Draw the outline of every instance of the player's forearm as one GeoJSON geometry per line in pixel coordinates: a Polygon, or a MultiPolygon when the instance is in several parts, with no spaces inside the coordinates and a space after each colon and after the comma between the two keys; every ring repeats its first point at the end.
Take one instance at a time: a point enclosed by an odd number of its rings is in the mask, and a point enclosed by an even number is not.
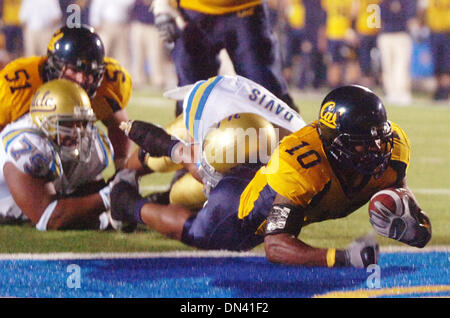
{"type": "Polygon", "coordinates": [[[153,172],[148,166],[145,162],[145,154],[141,148],[135,151],[127,161],[125,167],[127,169],[136,171],[137,176],[141,176],[153,172]]]}
{"type": "Polygon", "coordinates": [[[270,262],[291,265],[316,266],[330,266],[327,262],[327,249],[314,248],[302,242],[291,235],[287,234],[278,234],[274,235],[270,235],[266,236],[264,242],[265,246],[266,256],[270,262]]]}
{"type": "Polygon", "coordinates": [[[113,128],[108,130],[108,136],[110,140],[114,150],[114,162],[117,171],[124,168],[128,159],[132,153],[132,142],[124,135],[122,131],[118,128],[117,129],[113,128]]]}
{"type": "Polygon", "coordinates": [[[94,221],[97,222],[100,214],[106,210],[102,199],[98,193],[87,195],[87,196],[72,198],[66,198],[58,200],[55,209],[50,218],[47,225],[47,229],[54,230],[67,229],[80,224],[84,224],[86,228],[90,227],[94,228],[96,225],[87,223],[94,221]]]}

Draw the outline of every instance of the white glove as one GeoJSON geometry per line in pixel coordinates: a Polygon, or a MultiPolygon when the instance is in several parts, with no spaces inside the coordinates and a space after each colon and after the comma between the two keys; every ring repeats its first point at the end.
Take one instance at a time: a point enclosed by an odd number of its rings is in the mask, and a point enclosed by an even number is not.
{"type": "Polygon", "coordinates": [[[179,36],[182,29],[183,30],[186,24],[184,20],[181,16],[177,8],[175,1],[165,0],[154,0],[152,4],[152,10],[155,17],[155,24],[163,41],[168,45],[172,45],[179,36]]]}
{"type": "Polygon", "coordinates": [[[179,36],[180,36],[180,32],[178,28],[174,17],[169,14],[159,14],[155,16],[155,25],[157,28],[160,36],[164,43],[169,44],[174,43],[179,36]]]}
{"type": "Polygon", "coordinates": [[[353,242],[344,250],[345,254],[346,264],[347,266],[351,266],[357,268],[365,268],[372,264],[377,264],[379,251],[379,246],[375,239],[375,234],[369,234],[367,236],[361,237],[357,239],[353,242]]]}
{"type": "Polygon", "coordinates": [[[424,247],[431,237],[431,226],[428,218],[422,210],[407,196],[403,196],[402,200],[404,208],[404,212],[402,216],[396,215],[382,207],[378,208],[379,212],[375,212],[369,211],[370,218],[370,222],[378,234],[382,236],[397,240],[412,246],[424,247]]]}

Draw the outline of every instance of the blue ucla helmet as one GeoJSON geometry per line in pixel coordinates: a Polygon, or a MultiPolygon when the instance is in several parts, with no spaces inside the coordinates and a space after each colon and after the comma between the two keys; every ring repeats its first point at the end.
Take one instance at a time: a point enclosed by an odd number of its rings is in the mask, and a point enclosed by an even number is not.
{"type": "Polygon", "coordinates": [[[353,85],[336,88],[330,92],[323,101],[320,109],[318,129],[326,154],[337,163],[339,167],[366,175],[379,176],[386,170],[393,148],[393,136],[391,124],[387,119],[386,110],[382,102],[375,93],[365,87],[353,85]]]}

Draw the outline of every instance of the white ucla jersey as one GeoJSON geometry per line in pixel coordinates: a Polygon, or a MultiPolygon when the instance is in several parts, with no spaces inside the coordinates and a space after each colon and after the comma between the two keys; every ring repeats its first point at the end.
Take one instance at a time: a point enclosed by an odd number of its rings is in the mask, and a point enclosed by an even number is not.
{"type": "Polygon", "coordinates": [[[276,125],[284,128],[292,132],[299,130],[307,124],[305,122],[299,114],[285,103],[259,84],[241,76],[218,76],[206,80],[197,82],[185,97],[183,103],[183,114],[186,127],[190,134],[196,142],[202,143],[209,129],[222,120],[232,115],[240,113],[253,113],[261,116],[276,125]]]}
{"type": "MultiPolygon", "coordinates": [[[[56,151],[54,146],[32,123],[31,117],[28,113],[16,121],[6,126],[0,134],[0,205],[3,203],[14,203],[3,174],[3,168],[6,163],[10,162],[23,172],[37,178],[42,178],[47,180],[53,182],[57,193],[64,196],[73,192],[79,187],[88,182],[96,180],[104,169],[113,161],[113,149],[109,140],[105,134],[96,128],[93,134],[93,139],[90,144],[91,154],[88,162],[63,162],[56,151]]],[[[0,215],[6,216],[21,217],[21,213],[17,206],[0,206],[0,215]]]]}

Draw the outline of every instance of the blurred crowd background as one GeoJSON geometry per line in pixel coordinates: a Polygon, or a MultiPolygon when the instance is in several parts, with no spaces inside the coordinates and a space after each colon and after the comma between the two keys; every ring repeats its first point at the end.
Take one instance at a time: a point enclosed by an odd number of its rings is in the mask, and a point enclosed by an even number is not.
{"type": "MultiPolygon", "coordinates": [[[[401,105],[409,105],[412,101],[413,92],[421,92],[436,101],[448,102],[450,82],[450,0],[268,0],[272,28],[283,53],[283,73],[293,91],[314,91],[325,87],[332,88],[343,84],[356,83],[383,90],[386,102],[401,105]]],[[[2,67],[12,60],[22,56],[45,55],[48,42],[56,28],[69,19],[76,9],[71,5],[76,4],[80,10],[80,22],[94,27],[104,42],[107,55],[117,59],[132,75],[134,88],[149,87],[156,90],[161,90],[175,87],[177,83],[176,72],[170,57],[170,48],[163,43],[154,24],[154,18],[150,10],[152,0],[0,0],[1,27],[0,50],[0,62],[2,67]]],[[[222,61],[221,74],[233,74],[233,67],[224,51],[219,57],[222,61]]]]}

